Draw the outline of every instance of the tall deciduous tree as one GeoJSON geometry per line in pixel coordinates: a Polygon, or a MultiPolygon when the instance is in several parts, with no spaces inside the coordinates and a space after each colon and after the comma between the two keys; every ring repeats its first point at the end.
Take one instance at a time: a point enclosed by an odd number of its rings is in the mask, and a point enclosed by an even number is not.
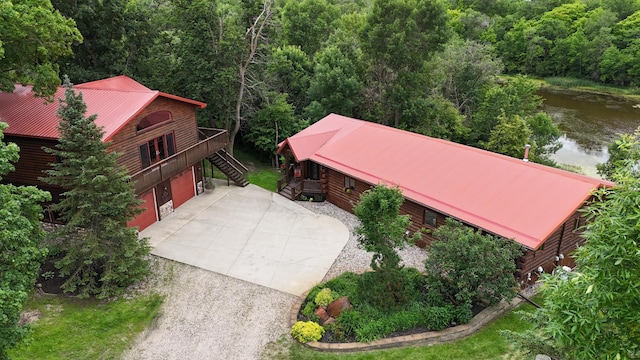
{"type": "Polygon", "coordinates": [[[447,26],[447,14],[444,4],[438,0],[378,0],[373,3],[370,14],[368,15],[366,24],[361,31],[361,42],[363,50],[372,65],[367,76],[370,80],[366,92],[380,104],[376,107],[382,112],[376,115],[378,122],[400,126],[402,110],[402,101],[412,94],[421,93],[416,87],[421,85],[422,81],[414,81],[423,71],[425,61],[445,44],[452,32],[447,26]]]}
{"type": "Polygon", "coordinates": [[[534,329],[521,334],[506,333],[529,352],[546,353],[557,359],[637,359],[640,355],[640,261],[640,249],[637,242],[640,237],[640,208],[637,203],[640,198],[640,177],[632,176],[636,170],[637,162],[630,162],[615,176],[619,183],[612,189],[602,189],[596,193],[597,200],[588,207],[587,214],[588,222],[584,234],[586,243],[574,252],[576,267],[574,272],[561,271],[543,277],[544,306],[527,319],[535,325],[534,329]]]}
{"type": "Polygon", "coordinates": [[[263,74],[255,65],[263,55],[262,51],[268,35],[273,14],[273,0],[255,1],[223,0],[200,0],[196,1],[176,0],[174,4],[175,24],[179,41],[176,47],[178,57],[175,61],[173,87],[176,93],[192,98],[201,99],[209,104],[204,113],[209,126],[228,129],[230,139],[227,150],[232,153],[236,135],[256,110],[255,104],[267,94],[260,93],[263,74]]]}
{"type": "Polygon", "coordinates": [[[12,92],[15,83],[32,84],[34,92],[39,96],[44,95],[48,96],[55,93],[60,83],[56,61],[59,57],[70,54],[72,42],[82,39],[74,21],[66,18],[53,8],[49,0],[2,0],[0,4],[0,91],[12,92]]]}
{"type": "MultiPolygon", "coordinates": [[[[0,339],[0,359],[7,359],[7,350],[15,345],[26,333],[27,327],[18,325],[20,313],[29,293],[32,289],[41,262],[44,258],[45,252],[39,245],[44,235],[39,222],[42,211],[39,203],[50,200],[50,194],[39,190],[32,186],[24,187],[18,187],[8,184],[0,184],[0,339]]],[[[8,127],[5,123],[0,122],[0,179],[14,168],[12,164],[18,160],[18,146],[12,143],[5,144],[3,131],[8,127]]]]}
{"type": "Polygon", "coordinates": [[[61,101],[58,114],[61,119],[59,127],[60,138],[57,147],[46,151],[60,158],[60,162],[54,163],[43,180],[49,184],[60,187],[64,190],[60,202],[52,206],[52,210],[60,212],[64,224],[55,234],[60,238],[64,257],[56,263],[61,275],[67,277],[61,288],[67,292],[77,293],[81,296],[95,296],[105,298],[118,294],[127,286],[143,278],[148,272],[148,255],[150,248],[146,239],[139,240],[136,228],[127,227],[127,222],[140,212],[133,185],[129,182],[126,170],[116,164],[118,154],[107,151],[108,144],[101,141],[104,133],[94,122],[96,115],[85,117],[86,107],[81,94],[76,94],[67,77],[65,83],[65,99],[61,101]]]}

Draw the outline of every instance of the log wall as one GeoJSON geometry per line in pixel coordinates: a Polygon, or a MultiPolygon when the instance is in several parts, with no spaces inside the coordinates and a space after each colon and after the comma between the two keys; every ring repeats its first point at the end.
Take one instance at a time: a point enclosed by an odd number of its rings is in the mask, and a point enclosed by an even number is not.
{"type": "MultiPolygon", "coordinates": [[[[545,272],[550,272],[557,266],[566,266],[573,267],[575,264],[571,254],[574,249],[584,243],[580,229],[575,230],[577,220],[580,227],[585,224],[585,220],[581,216],[582,212],[578,210],[547,238],[543,246],[536,251],[527,250],[523,256],[516,260],[517,272],[516,277],[523,286],[529,283],[533,283],[538,277],[538,267],[542,266],[545,272]],[[556,261],[556,256],[560,257],[561,253],[563,258],[556,261]]],[[[374,185],[355,179],[355,188],[349,191],[345,187],[345,175],[332,169],[322,168],[322,180],[326,179],[326,186],[322,186],[326,193],[326,199],[337,206],[352,213],[354,205],[358,202],[360,194],[372,187],[374,185]]],[[[422,229],[432,230],[436,228],[425,224],[425,217],[424,212],[426,207],[405,198],[404,202],[400,209],[400,214],[409,214],[412,221],[408,229],[412,233],[422,229]]],[[[436,227],[443,225],[446,220],[447,216],[432,209],[428,209],[436,213],[436,227]]],[[[422,233],[422,240],[416,245],[423,247],[429,244],[433,239],[429,233],[422,233]]]]}
{"type": "Polygon", "coordinates": [[[114,135],[109,146],[109,150],[118,152],[120,156],[118,160],[119,164],[125,166],[130,174],[136,173],[142,169],[139,147],[150,140],[169,133],[174,132],[175,136],[176,152],[179,152],[199,142],[195,106],[190,104],[175,100],[162,97],[158,97],[139,114],[114,135]],[[172,121],[161,124],[138,132],[136,128],[139,121],[149,114],[158,111],[166,111],[172,112],[172,121]]]}

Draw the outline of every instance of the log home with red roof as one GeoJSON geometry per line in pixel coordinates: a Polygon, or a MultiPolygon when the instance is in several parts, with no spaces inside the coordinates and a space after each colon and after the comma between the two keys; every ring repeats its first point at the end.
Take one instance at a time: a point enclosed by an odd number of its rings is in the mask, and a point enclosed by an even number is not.
{"type": "MultiPolygon", "coordinates": [[[[143,201],[144,212],[130,222],[129,226],[138,226],[140,230],[161,219],[192,197],[203,191],[203,160],[207,159],[242,187],[248,184],[244,176],[246,169],[224,151],[229,136],[225,130],[201,128],[197,126],[196,109],[206,107],[205,103],[149,89],[125,75],[76,85],[74,89],[81,93],[87,106],[86,116],[97,114],[95,123],[104,129],[103,142],[109,142],[108,150],[119,153],[118,163],[127,169],[138,195],[143,201]]],[[[13,93],[0,92],[0,121],[8,123],[9,127],[5,130],[5,141],[16,143],[20,148],[20,159],[16,165],[16,170],[5,177],[2,181],[22,185],[35,185],[52,193],[54,200],[60,196],[61,189],[50,187],[39,179],[56,159],[53,155],[43,152],[42,147],[54,148],[57,143],[59,118],[57,114],[60,99],[64,99],[64,88],[58,88],[53,103],[34,96],[31,86],[16,85],[13,93]]],[[[51,221],[54,214],[47,214],[51,221]]]]}
{"type": "MultiPolygon", "coordinates": [[[[613,184],[605,181],[451,142],[335,114],[331,114],[279,144],[278,152],[286,157],[286,176],[278,184],[279,192],[292,200],[302,196],[322,198],[350,212],[362,193],[376,184],[396,185],[402,190],[405,200],[400,213],[411,215],[410,231],[415,232],[423,228],[434,229],[444,223],[449,216],[477,229],[518,242],[526,249],[526,254],[516,261],[518,270],[517,278],[523,285],[536,279],[540,268],[547,272],[556,266],[573,265],[569,253],[584,241],[578,230],[584,223],[580,210],[591,197],[594,189],[613,184]]],[[[432,239],[427,233],[419,246],[426,246],[432,239]]]]}

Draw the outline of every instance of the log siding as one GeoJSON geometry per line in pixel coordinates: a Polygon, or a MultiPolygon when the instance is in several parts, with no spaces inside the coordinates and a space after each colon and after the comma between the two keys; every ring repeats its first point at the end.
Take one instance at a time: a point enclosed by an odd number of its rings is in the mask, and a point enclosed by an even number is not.
{"type": "Polygon", "coordinates": [[[140,156],[139,146],[153,139],[173,132],[175,141],[176,152],[179,152],[195,144],[199,141],[197,128],[196,111],[194,105],[167,98],[160,97],[155,100],[112,137],[109,147],[109,151],[114,151],[120,154],[117,164],[125,166],[130,174],[132,174],[142,170],[142,164],[140,156]],[[137,123],[148,115],[158,111],[170,111],[173,120],[141,131],[136,130],[137,123]]]}
{"type": "MultiPolygon", "coordinates": [[[[576,221],[583,225],[582,209],[578,209],[557,229],[547,239],[543,245],[537,251],[531,250],[526,250],[525,254],[516,260],[517,273],[516,278],[522,286],[535,281],[538,277],[538,267],[542,267],[545,272],[550,272],[557,266],[575,266],[571,253],[576,247],[584,244],[584,239],[581,235],[581,230],[574,230],[576,221]],[[563,258],[556,261],[556,257],[560,258],[561,253],[563,258]]],[[[327,184],[323,188],[327,201],[353,214],[353,207],[359,200],[360,194],[369,189],[374,185],[332,169],[322,167],[322,178],[327,184]],[[355,178],[355,187],[349,191],[345,187],[345,177],[355,178]]],[[[406,198],[400,209],[400,215],[410,215],[411,221],[408,229],[412,234],[422,229],[432,230],[444,224],[448,216],[433,209],[428,208],[409,199],[406,198]],[[430,210],[436,214],[436,227],[425,224],[425,210],[430,210]]],[[[420,247],[425,247],[435,239],[428,232],[423,232],[421,241],[415,244],[420,247]]]]}

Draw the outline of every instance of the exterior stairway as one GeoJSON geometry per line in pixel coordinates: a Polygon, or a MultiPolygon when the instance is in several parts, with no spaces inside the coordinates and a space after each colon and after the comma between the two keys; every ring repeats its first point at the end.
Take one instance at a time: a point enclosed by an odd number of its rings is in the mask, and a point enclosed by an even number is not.
{"type": "Polygon", "coordinates": [[[242,187],[246,187],[249,183],[246,177],[248,169],[236,159],[228,153],[227,153],[225,149],[222,149],[217,152],[209,156],[208,160],[217,168],[236,184],[242,187]]]}
{"type": "Polygon", "coordinates": [[[288,184],[278,191],[278,193],[288,199],[292,200],[296,200],[297,196],[294,189],[295,184],[288,184]]]}

